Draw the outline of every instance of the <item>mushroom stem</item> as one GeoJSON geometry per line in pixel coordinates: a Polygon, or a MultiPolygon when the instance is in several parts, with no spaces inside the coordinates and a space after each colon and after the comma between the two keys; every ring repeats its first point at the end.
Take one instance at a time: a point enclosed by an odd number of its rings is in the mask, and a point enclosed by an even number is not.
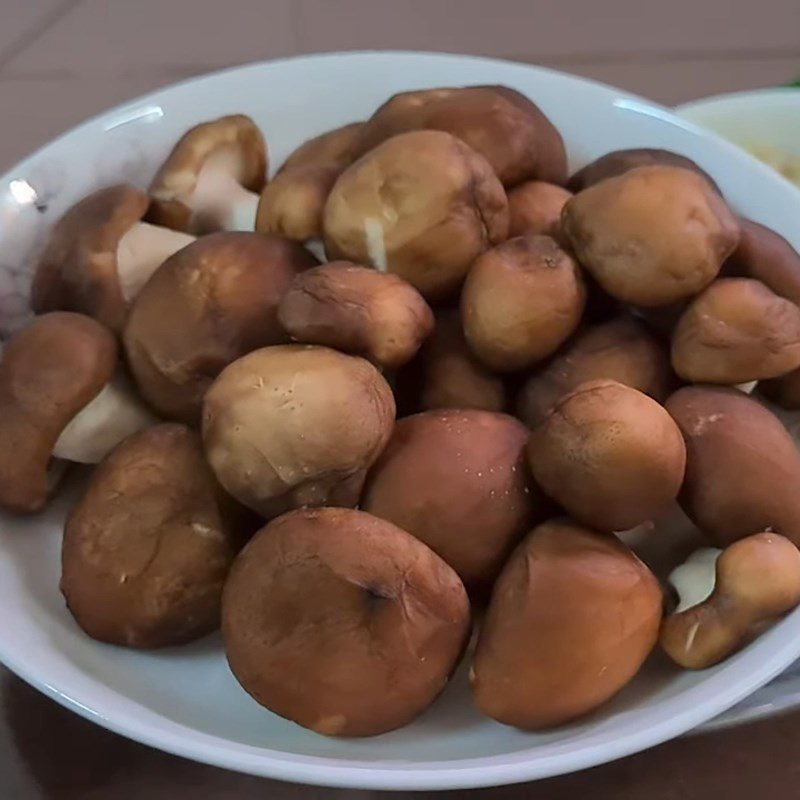
{"type": "Polygon", "coordinates": [[[194,191],[187,203],[193,210],[199,229],[205,231],[225,230],[230,231],[254,231],[256,216],[260,196],[244,188],[224,162],[212,157],[200,171],[194,191]]]}
{"type": "Polygon", "coordinates": [[[98,463],[121,441],[132,433],[154,424],[157,420],[138,399],[125,375],[118,371],[96,396],[73,418],[62,431],[53,449],[53,455],[58,458],[81,463],[98,463]]]}
{"type": "Polygon", "coordinates": [[[715,548],[699,548],[686,561],[671,572],[668,579],[670,584],[675,588],[679,598],[679,604],[675,610],[676,614],[698,605],[708,599],[714,591],[716,580],[716,563],[723,550],[715,548]]]}
{"type": "Polygon", "coordinates": [[[196,239],[191,235],[148,223],[140,222],[135,224],[120,238],[117,251],[117,267],[121,291],[126,302],[132,301],[156,269],[170,256],[196,239]]]}

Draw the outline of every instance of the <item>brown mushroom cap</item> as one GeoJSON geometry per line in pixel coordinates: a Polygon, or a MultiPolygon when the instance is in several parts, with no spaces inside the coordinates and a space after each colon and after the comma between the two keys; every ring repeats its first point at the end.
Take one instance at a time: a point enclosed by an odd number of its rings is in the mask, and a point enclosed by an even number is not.
{"type": "Polygon", "coordinates": [[[394,272],[416,287],[426,298],[440,298],[458,289],[473,259],[488,247],[506,238],[508,223],[507,200],[503,189],[486,160],[452,135],[438,131],[417,131],[395,136],[368,153],[345,170],[334,185],[325,207],[324,228],[326,251],[330,259],[342,258],[394,272]]]}
{"type": "Polygon", "coordinates": [[[446,408],[472,408],[498,412],[506,408],[506,389],[502,378],[493,373],[480,363],[469,347],[464,337],[460,314],[457,310],[447,310],[438,314],[433,332],[423,345],[417,357],[408,368],[397,375],[396,384],[401,392],[407,395],[409,411],[419,411],[446,408]]]}
{"type": "Polygon", "coordinates": [[[480,361],[495,371],[513,371],[527,368],[553,354],[573,332],[580,321],[586,302],[586,288],[576,261],[550,237],[531,234],[510,239],[488,250],[478,257],[470,268],[461,295],[461,312],[466,339],[480,361]]]}
{"type": "Polygon", "coordinates": [[[562,184],[566,177],[566,155],[560,134],[536,105],[521,93],[504,86],[474,86],[461,88],[426,89],[396,94],[380,107],[365,124],[359,153],[364,154],[396,134],[425,129],[445,131],[459,138],[485,158],[505,186],[511,186],[533,178],[562,184]]]}
{"type": "Polygon", "coordinates": [[[677,498],[684,476],[686,453],[681,431],[662,406],[639,391],[610,380],[597,380],[583,384],[559,400],[541,424],[532,431],[527,450],[529,464],[534,478],[539,486],[574,518],[596,529],[623,531],[652,520],[664,513],[677,498]]]}
{"type": "Polygon", "coordinates": [[[225,166],[241,188],[257,194],[264,188],[268,164],[267,149],[263,134],[253,121],[245,115],[237,114],[223,117],[194,126],[179,139],[151,182],[149,192],[153,200],[149,215],[150,220],[176,230],[198,233],[205,233],[215,229],[208,221],[196,218],[190,199],[196,187],[203,168],[210,159],[230,155],[230,161],[225,166]]]}
{"type": "Polygon", "coordinates": [[[277,318],[278,304],[298,273],[317,264],[317,260],[302,246],[280,237],[244,232],[221,232],[200,238],[168,259],[157,271],[139,294],[131,309],[123,337],[129,364],[142,396],[165,417],[192,424],[199,423],[203,396],[215,377],[227,365],[242,355],[260,347],[284,342],[288,339],[277,318]]]}
{"type": "Polygon", "coordinates": [[[774,231],[751,220],[740,218],[741,236],[738,246],[725,264],[726,274],[759,280],[775,293],[800,306],[800,255],[787,240],[774,231]]]}
{"type": "Polygon", "coordinates": [[[126,438],[96,469],[83,495],[68,517],[63,543],[61,589],[72,614],[85,633],[98,640],[133,647],[150,648],[182,643],[211,632],[219,625],[222,588],[238,546],[240,532],[235,529],[232,501],[225,496],[204,459],[200,436],[180,424],[160,424],[126,438]]]}
{"type": "Polygon", "coordinates": [[[46,502],[49,492],[47,471],[54,445],[62,431],[75,415],[98,394],[111,377],[117,360],[117,341],[108,329],[91,318],[68,312],[53,312],[37,318],[26,328],[20,331],[5,345],[0,365],[0,507],[16,513],[31,513],[40,510],[46,502]]]}
{"type": "Polygon", "coordinates": [[[258,207],[255,226],[257,231],[280,234],[296,240],[303,241],[322,236],[324,206],[331,189],[342,170],[353,161],[363,126],[359,121],[327,132],[307,141],[290,154],[274,178],[264,189],[258,207]]]}
{"type": "Polygon", "coordinates": [[[715,281],[693,300],[681,317],[672,335],[672,364],[677,374],[686,381],[698,383],[736,384],[783,375],[800,366],[800,307],[772,292],[761,281],[743,278],[727,278],[715,281]]]}
{"type": "Polygon", "coordinates": [[[433,315],[428,305],[416,289],[398,276],[346,262],[331,262],[298,275],[280,303],[277,318],[294,341],[323,345],[361,356],[386,369],[395,369],[410,360],[433,328],[433,315]]]}
{"type": "Polygon", "coordinates": [[[122,293],[117,266],[117,253],[120,240],[146,213],[150,201],[145,193],[129,185],[116,185],[94,192],[71,207],[53,226],[36,270],[31,291],[31,307],[36,314],[57,310],[76,311],[93,317],[114,330],[121,330],[129,307],[122,293]]]}
{"type": "Polygon", "coordinates": [[[531,480],[525,463],[524,450],[529,432],[521,423],[508,415],[472,409],[443,409],[418,414],[399,420],[389,442],[370,472],[362,501],[363,509],[397,525],[427,544],[458,572],[468,589],[477,594],[485,593],[514,545],[544,511],[544,502],[531,480]]]}
{"type": "Polygon", "coordinates": [[[518,415],[531,429],[539,424],[560,398],[574,390],[579,384],[598,379],[609,379],[638,390],[660,402],[664,401],[673,388],[675,378],[672,371],[667,350],[639,323],[629,316],[623,315],[604,323],[589,327],[580,332],[570,344],[540,371],[533,374],[524,385],[517,400],[518,415]]]}
{"type": "Polygon", "coordinates": [[[568,520],[553,520],[536,527],[515,551],[495,584],[491,602],[480,634],[470,676],[473,696],[479,708],[497,721],[527,729],[539,729],[561,724],[588,712],[607,701],[634,677],[657,640],[663,597],[657,580],[645,565],[615,537],[584,528],[568,520]]]}
{"type": "Polygon", "coordinates": [[[391,432],[395,411],[391,388],[370,362],[323,347],[288,345],[259,349],[235,361],[222,371],[206,394],[203,409],[203,437],[208,459],[222,485],[242,503],[268,518],[297,507],[327,505],[352,506],[358,502],[366,471],[382,450],[391,432]]]}
{"type": "Polygon", "coordinates": [[[666,305],[698,293],[716,277],[725,259],[734,251],[739,239],[738,221],[721,198],[697,172],[670,166],[639,167],[585,189],[567,202],[562,215],[562,230],[581,264],[589,270],[604,290],[621,301],[646,308],[666,305]]]}
{"type": "Polygon", "coordinates": [[[604,180],[621,175],[628,171],[639,167],[660,165],[677,167],[690,170],[705,178],[716,191],[721,194],[719,188],[711,176],[690,158],[667,150],[654,148],[632,148],[610,152],[600,157],[582,168],[571,177],[567,183],[567,189],[576,193],[604,180]]]}
{"type": "Polygon", "coordinates": [[[528,234],[538,234],[550,236],[557,239],[560,234],[560,224],[561,213],[566,202],[572,197],[572,193],[557,185],[541,181],[529,181],[516,187],[508,193],[509,211],[510,217],[509,236],[513,237],[528,234]]]}
{"type": "Polygon", "coordinates": [[[659,641],[666,653],[679,665],[688,669],[705,669],[723,660],[764,630],[765,626],[775,621],[800,603],[800,552],[789,540],[775,533],[761,532],[735,542],[722,551],[716,563],[716,579],[712,593],[705,601],[664,618],[659,641]]]}
{"type": "Polygon", "coordinates": [[[271,522],[249,543],[235,563],[223,596],[223,629],[227,658],[234,675],[255,700],[275,713],[324,735],[373,736],[408,724],[433,702],[446,684],[466,644],[470,626],[469,602],[456,573],[427,547],[394,525],[359,511],[337,508],[295,510],[271,522]]]}
{"type": "Polygon", "coordinates": [[[737,389],[690,386],[678,390],[667,400],[666,408],[681,429],[687,448],[686,475],[679,500],[682,508],[708,539],[719,546],[725,546],[756,531],[774,530],[800,545],[800,459],[795,442],[778,418],[762,405],[737,389]]]}

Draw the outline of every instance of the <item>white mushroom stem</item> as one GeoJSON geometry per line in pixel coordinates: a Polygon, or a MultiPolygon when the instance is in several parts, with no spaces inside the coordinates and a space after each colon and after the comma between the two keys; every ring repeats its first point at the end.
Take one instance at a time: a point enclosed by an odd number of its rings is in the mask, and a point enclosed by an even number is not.
{"type": "Polygon", "coordinates": [[[126,302],[131,302],[158,267],[171,255],[194,241],[196,237],[163,227],[142,222],[136,224],[121,237],[117,250],[117,269],[123,297],[126,302]]]}
{"type": "Polygon", "coordinates": [[[701,548],[694,552],[685,562],[670,573],[668,580],[675,589],[679,598],[679,603],[674,613],[680,613],[696,606],[708,599],[714,591],[716,580],[716,562],[723,551],[716,548],[701,548]]]}
{"type": "Polygon", "coordinates": [[[207,160],[199,172],[194,191],[184,202],[192,208],[201,229],[237,231],[253,231],[260,197],[242,186],[236,176],[240,171],[236,153],[222,152],[207,160]]]}
{"type": "Polygon", "coordinates": [[[746,394],[752,394],[752,393],[758,384],[757,380],[747,382],[733,385],[733,388],[737,389],[742,392],[746,394]]]}
{"type": "Polygon", "coordinates": [[[384,272],[388,271],[388,266],[383,227],[381,220],[375,217],[367,217],[364,221],[364,232],[368,255],[373,267],[379,271],[384,272]]]}
{"type": "Polygon", "coordinates": [[[106,385],[71,421],[63,430],[53,449],[53,455],[58,458],[81,463],[97,463],[121,441],[132,433],[156,423],[156,419],[137,397],[126,377],[118,371],[106,385]]]}
{"type": "Polygon", "coordinates": [[[316,238],[308,240],[304,243],[305,247],[322,263],[327,263],[327,257],[325,251],[323,240],[316,238]]]}

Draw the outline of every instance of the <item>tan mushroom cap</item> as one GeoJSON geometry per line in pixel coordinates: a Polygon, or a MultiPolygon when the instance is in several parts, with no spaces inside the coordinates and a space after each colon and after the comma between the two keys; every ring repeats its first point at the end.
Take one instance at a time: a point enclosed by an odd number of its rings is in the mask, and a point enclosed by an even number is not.
{"type": "Polygon", "coordinates": [[[474,258],[490,246],[506,238],[508,227],[508,206],[504,190],[486,159],[451,134],[435,130],[422,130],[400,134],[384,142],[344,170],[329,195],[324,212],[325,247],[329,259],[346,259],[396,273],[413,285],[428,299],[445,297],[460,286],[474,258]]]}
{"type": "Polygon", "coordinates": [[[415,130],[438,130],[447,132],[457,137],[486,158],[503,184],[508,187],[533,178],[561,184],[566,178],[566,156],[560,134],[536,105],[521,93],[505,86],[472,86],[416,90],[397,94],[384,103],[365,124],[359,154],[364,154],[389,138],[398,134],[415,130]]]}
{"type": "Polygon", "coordinates": [[[358,501],[367,471],[383,449],[391,433],[395,414],[394,398],[387,382],[369,361],[325,347],[306,345],[280,345],[258,349],[233,362],[218,376],[204,397],[202,429],[206,455],[221,484],[238,500],[268,519],[300,506],[354,506],[358,501]]]}
{"type": "Polygon", "coordinates": [[[244,190],[259,194],[265,186],[268,163],[267,147],[262,132],[248,116],[236,114],[199,124],[187,131],[176,144],[154,177],[148,190],[154,201],[148,217],[153,221],[174,229],[190,232],[208,232],[205,221],[196,219],[191,204],[190,197],[196,188],[204,165],[213,157],[226,154],[233,156],[227,167],[233,166],[232,176],[244,190]]]}
{"type": "Polygon", "coordinates": [[[98,394],[111,377],[117,360],[117,342],[109,330],[91,318],[68,312],[52,312],[36,319],[5,345],[0,367],[0,507],[18,513],[30,513],[40,510],[46,503],[49,492],[47,471],[54,445],[62,431],[74,416],[98,394]]]}
{"type": "Polygon", "coordinates": [[[167,260],[146,285],[132,307],[123,337],[129,364],[142,397],[164,416],[191,424],[199,424],[203,396],[218,373],[232,361],[257,348],[289,341],[278,321],[277,310],[281,299],[299,273],[318,264],[316,258],[300,245],[279,237],[247,232],[220,232],[202,237],[167,260]]]}
{"type": "Polygon", "coordinates": [[[117,255],[120,239],[144,217],[150,201],[145,193],[129,185],[115,185],[92,193],[69,209],[53,227],[35,273],[31,295],[31,307],[38,314],[56,310],[76,311],[93,317],[114,330],[120,330],[126,317],[128,305],[123,295],[117,268],[117,255]]]}

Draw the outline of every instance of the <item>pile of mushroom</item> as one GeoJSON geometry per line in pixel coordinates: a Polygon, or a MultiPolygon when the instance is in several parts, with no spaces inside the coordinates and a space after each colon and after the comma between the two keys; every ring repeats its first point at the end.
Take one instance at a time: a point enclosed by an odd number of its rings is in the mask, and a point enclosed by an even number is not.
{"type": "Polygon", "coordinates": [[[499,722],[533,730],[559,725],[597,709],[632,680],[659,645],[679,669],[705,669],[723,660],[800,604],[800,459],[795,441],[761,395],[787,408],[800,408],[800,254],[766,226],[736,216],[710,175],[684,155],[648,148],[610,152],[568,177],[565,146],[555,126],[531,100],[507,86],[408,91],[389,98],[370,118],[314,135],[298,147],[268,181],[267,141],[254,121],[240,114],[203,122],[183,134],[145,190],[123,185],[102,188],[77,203],[53,226],[34,277],[31,324],[5,344],[0,363],[0,508],[27,515],[45,508],[67,463],[98,464],[64,525],[61,590],[77,625],[93,638],[124,647],[152,648],[189,642],[221,626],[229,666],[245,690],[269,710],[323,735],[373,736],[409,723],[434,703],[463,658],[477,709],[499,722]],[[697,552],[689,557],[658,524],[680,506],[696,527],[697,552]]]}

